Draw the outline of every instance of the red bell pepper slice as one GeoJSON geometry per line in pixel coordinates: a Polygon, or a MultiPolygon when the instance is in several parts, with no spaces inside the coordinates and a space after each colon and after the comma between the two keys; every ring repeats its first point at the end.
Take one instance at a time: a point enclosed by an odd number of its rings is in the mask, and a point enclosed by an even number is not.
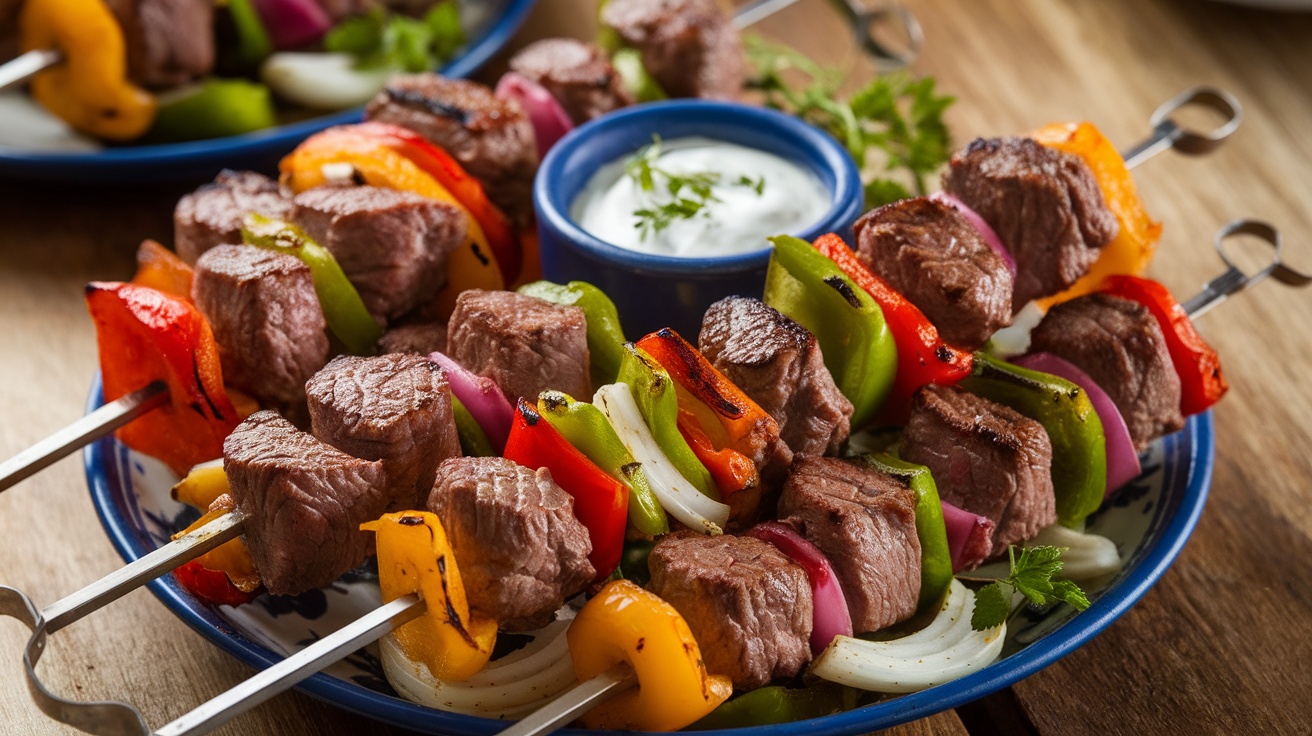
{"type": "Polygon", "coordinates": [[[198,310],[185,300],[148,287],[118,282],[91,282],[86,288],[86,301],[96,327],[99,356],[105,401],[112,401],[162,378],[168,385],[168,402],[117,430],[116,434],[125,445],[161,460],[181,476],[197,464],[222,456],[224,440],[241,419],[224,389],[218,349],[209,326],[198,310]]]}
{"type": "Polygon", "coordinates": [[[919,387],[930,384],[953,385],[969,375],[973,364],[973,354],[959,350],[945,343],[934,326],[915,305],[910,302],[882,278],[868,269],[840,237],[832,233],[821,236],[812,245],[831,260],[851,279],[865,290],[880,307],[897,349],[897,370],[892,389],[877,418],[880,422],[888,424],[905,424],[911,405],[911,397],[919,387]]]}
{"type": "Polygon", "coordinates": [[[1228,389],[1228,384],[1222,371],[1218,354],[1199,334],[1183,308],[1160,283],[1141,277],[1121,274],[1108,277],[1101,290],[1105,293],[1135,301],[1148,308],[1158,322],[1165,337],[1169,353],[1182,384],[1181,411],[1186,416],[1202,412],[1217,402],[1228,389]]]}
{"type": "Polygon", "coordinates": [[[515,283],[523,265],[523,252],[510,220],[487,197],[482,184],[468,173],[453,156],[414,131],[394,125],[378,122],[366,122],[349,128],[354,132],[380,140],[409,159],[435,179],[459,201],[481,225],[507,284],[515,283]]]}
{"type": "Polygon", "coordinates": [[[245,593],[233,584],[225,572],[207,568],[197,560],[192,560],[174,570],[174,576],[182,587],[204,601],[217,605],[239,606],[249,602],[259,595],[259,588],[245,593]]]}
{"type": "Polygon", "coordinates": [[[572,445],[538,413],[536,408],[520,397],[505,448],[504,457],[532,469],[548,468],[555,482],[574,498],[574,513],[588,531],[593,546],[589,558],[597,573],[597,581],[607,578],[619,564],[627,525],[629,492],[627,488],[596,465],[572,445]]]}
{"type": "Polygon", "coordinates": [[[681,408],[678,415],[677,427],[697,458],[708,469],[723,498],[727,499],[734,493],[759,485],[759,473],[750,458],[730,447],[717,449],[694,414],[681,408]]]}

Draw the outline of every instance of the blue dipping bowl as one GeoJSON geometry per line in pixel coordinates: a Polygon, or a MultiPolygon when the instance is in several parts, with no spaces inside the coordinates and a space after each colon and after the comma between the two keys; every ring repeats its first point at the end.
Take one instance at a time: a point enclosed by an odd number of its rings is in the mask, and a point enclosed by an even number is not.
{"type": "Polygon", "coordinates": [[[753,253],[695,258],[654,255],[624,249],[592,236],[572,220],[570,212],[574,200],[601,166],[629,156],[651,142],[654,133],[667,140],[690,136],[704,136],[762,150],[789,160],[814,173],[831,194],[832,208],[813,228],[792,234],[810,241],[826,232],[837,232],[851,243],[851,226],[864,208],[864,192],[857,167],[847,151],[826,132],[788,115],[763,107],[699,100],[682,100],[641,105],[603,116],[572,131],[552,148],[536,176],[533,195],[538,221],[543,277],[556,282],[583,280],[602,288],[615,302],[627,335],[634,338],[663,327],[672,327],[695,344],[705,309],[727,295],[761,296],[771,251],[768,247],[753,253]]]}

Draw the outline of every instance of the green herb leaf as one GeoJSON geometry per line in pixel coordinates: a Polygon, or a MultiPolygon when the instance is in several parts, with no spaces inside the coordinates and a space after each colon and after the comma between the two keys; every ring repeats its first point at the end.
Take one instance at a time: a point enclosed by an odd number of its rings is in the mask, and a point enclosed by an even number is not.
{"type": "MultiPolygon", "coordinates": [[[[716,172],[695,172],[687,174],[676,174],[655,166],[661,154],[662,142],[659,136],[654,134],[651,143],[639,150],[625,164],[626,175],[644,192],[655,192],[657,177],[663,180],[668,200],[653,207],[636,210],[633,214],[637,218],[634,227],[640,231],[640,239],[645,240],[651,233],[663,230],[677,219],[690,219],[700,214],[709,217],[706,206],[721,200],[714,195],[713,187],[720,183],[721,175],[716,172]]],[[[763,177],[754,180],[742,175],[733,185],[752,189],[759,197],[763,193],[765,182],[763,177]]]]}
{"type": "Polygon", "coordinates": [[[366,14],[345,19],[326,34],[323,43],[327,51],[347,53],[355,57],[357,66],[364,68],[388,68],[411,72],[428,71],[451,57],[465,42],[465,33],[460,23],[459,10],[454,0],[445,0],[432,7],[422,20],[388,13],[380,8],[375,8],[366,14]]]}
{"type": "Polygon", "coordinates": [[[973,630],[982,631],[1001,625],[1010,614],[1010,597],[1000,583],[995,582],[985,586],[976,592],[971,624],[973,630]]]}
{"type": "Polygon", "coordinates": [[[1069,580],[1056,579],[1063,567],[1061,556],[1065,548],[1050,546],[1024,548],[1017,557],[1015,546],[1009,548],[1010,570],[1008,577],[990,584],[976,592],[976,602],[971,621],[973,630],[984,630],[1002,624],[1010,614],[1012,593],[1019,592],[1031,605],[1044,606],[1064,602],[1079,610],[1085,610],[1089,604],[1087,597],[1077,584],[1069,580]],[[999,599],[1003,603],[999,609],[999,599]]]}

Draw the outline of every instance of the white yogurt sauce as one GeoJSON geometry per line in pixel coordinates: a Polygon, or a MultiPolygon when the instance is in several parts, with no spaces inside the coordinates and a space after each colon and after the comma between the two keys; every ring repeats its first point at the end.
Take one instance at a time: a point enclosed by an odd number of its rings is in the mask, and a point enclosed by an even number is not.
{"type": "Polygon", "coordinates": [[[665,178],[657,175],[653,191],[644,191],[625,171],[629,156],[600,167],[573,202],[570,215],[579,226],[597,238],[622,248],[652,254],[683,257],[706,257],[739,254],[768,248],[767,236],[800,233],[818,222],[832,208],[831,193],[812,172],[766,151],[702,137],[687,137],[661,142],[661,153],[654,166],[675,175],[714,173],[719,177],[711,192],[715,198],[689,219],[675,219],[662,230],[649,229],[644,237],[634,212],[657,207],[672,201],[665,178]],[[751,187],[736,183],[743,179],[765,181],[760,193],[751,187]]]}

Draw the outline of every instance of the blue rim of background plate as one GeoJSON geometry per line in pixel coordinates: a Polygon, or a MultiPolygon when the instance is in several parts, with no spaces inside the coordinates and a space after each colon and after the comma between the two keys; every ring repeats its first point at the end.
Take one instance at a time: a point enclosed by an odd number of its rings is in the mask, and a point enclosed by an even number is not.
{"type": "MultiPolygon", "coordinates": [[[[362,118],[362,107],[346,110],[243,135],[176,143],[113,147],[92,153],[61,153],[29,152],[0,148],[0,177],[57,181],[80,179],[92,181],[160,181],[190,178],[186,173],[212,167],[238,167],[243,162],[274,157],[289,151],[304,138],[327,127],[357,122],[362,118]]],[[[461,55],[439,69],[440,74],[451,77],[465,77],[475,72],[510,41],[537,0],[506,0],[502,11],[481,36],[468,45],[461,55]]]]}
{"type": "MultiPolygon", "coordinates": [[[[1155,584],[1181,551],[1200,518],[1208,493],[1214,464],[1214,430],[1211,410],[1189,418],[1183,430],[1165,438],[1163,503],[1158,504],[1148,532],[1149,544],[1126,562],[1126,572],[1085,611],[1074,616],[1022,650],[979,671],[937,687],[822,718],[769,726],[725,730],[717,732],[734,736],[794,736],[800,732],[817,736],[846,736],[894,726],[950,709],[1001,689],[1031,675],[1082,646],[1127,611],[1155,584]]],[[[317,673],[299,684],[297,688],[335,706],[402,727],[435,733],[486,736],[504,729],[507,722],[434,710],[317,673]]],[[[126,561],[133,561],[155,548],[140,531],[139,512],[121,484],[128,452],[111,437],[97,441],[84,450],[84,463],[93,502],[110,541],[126,561]]],[[[173,613],[198,632],[248,665],[263,670],[283,657],[238,633],[209,607],[182,590],[171,575],[153,581],[147,586],[173,613]]],[[[102,403],[100,374],[95,375],[87,405],[88,413],[102,403]]],[[[567,729],[561,732],[578,736],[597,736],[598,731],[567,729]]]]}

